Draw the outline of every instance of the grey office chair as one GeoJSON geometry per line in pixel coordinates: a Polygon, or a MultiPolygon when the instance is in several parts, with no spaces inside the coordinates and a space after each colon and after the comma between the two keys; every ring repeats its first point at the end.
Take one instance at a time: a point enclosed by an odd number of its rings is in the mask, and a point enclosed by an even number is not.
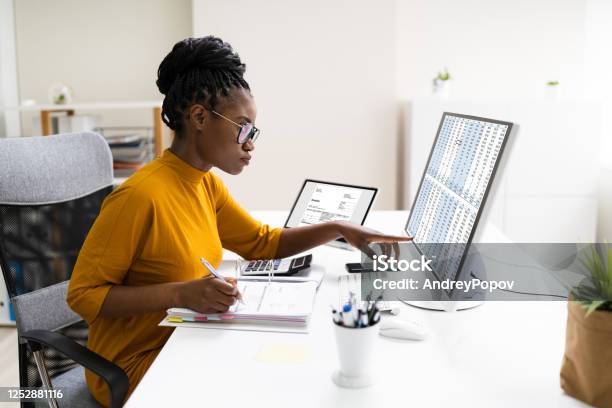
{"type": "Polygon", "coordinates": [[[49,406],[84,407],[100,407],[87,389],[83,366],[101,376],[109,386],[111,407],[121,407],[129,386],[126,373],[112,363],[84,347],[88,329],[80,317],[71,310],[66,302],[68,281],[83,242],[100,209],[101,203],[112,189],[113,173],[111,152],[107,143],[100,135],[93,133],[81,133],[41,137],[15,138],[0,139],[0,264],[14,311],[18,330],[20,383],[21,387],[50,387],[62,391],[62,398],[48,401],[49,406]]]}

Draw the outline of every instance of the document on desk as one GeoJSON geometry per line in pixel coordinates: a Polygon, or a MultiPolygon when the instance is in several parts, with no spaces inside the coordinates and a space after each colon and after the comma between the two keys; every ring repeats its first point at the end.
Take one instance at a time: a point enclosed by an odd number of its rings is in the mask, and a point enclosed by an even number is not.
{"type": "Polygon", "coordinates": [[[202,314],[189,309],[179,308],[168,309],[166,318],[159,325],[182,327],[222,328],[238,330],[283,331],[305,332],[304,328],[307,324],[312,311],[317,286],[316,282],[299,282],[301,283],[246,281],[238,280],[238,288],[242,294],[244,303],[236,302],[226,313],[202,314]],[[288,329],[301,327],[298,331],[288,329]]]}
{"type": "Polygon", "coordinates": [[[263,316],[282,318],[299,318],[305,316],[310,316],[316,291],[316,283],[312,282],[297,283],[277,282],[269,282],[238,281],[238,288],[242,295],[244,303],[236,302],[229,310],[236,315],[263,316]]]}

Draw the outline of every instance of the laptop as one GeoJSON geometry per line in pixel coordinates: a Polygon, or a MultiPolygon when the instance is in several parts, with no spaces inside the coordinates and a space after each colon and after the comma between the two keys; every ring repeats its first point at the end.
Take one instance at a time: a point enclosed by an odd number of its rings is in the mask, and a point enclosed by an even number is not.
{"type": "MultiPolygon", "coordinates": [[[[378,192],[378,188],[323,181],[310,179],[306,179],[303,184],[293,205],[284,226],[286,228],[296,227],[317,224],[329,221],[345,221],[363,225],[378,192]]],[[[342,237],[328,244],[345,249],[353,249],[342,237]]]]}
{"type": "MultiPolygon", "coordinates": [[[[306,179],[303,184],[292,206],[284,227],[289,228],[316,224],[331,221],[345,221],[363,225],[370,209],[378,192],[377,188],[306,179]]],[[[301,257],[271,260],[259,260],[243,263],[240,271],[242,276],[257,276],[273,274],[278,276],[295,274],[310,266],[313,256],[309,254],[301,257]]],[[[348,249],[353,249],[344,239],[341,238],[329,244],[337,247],[348,249]]]]}

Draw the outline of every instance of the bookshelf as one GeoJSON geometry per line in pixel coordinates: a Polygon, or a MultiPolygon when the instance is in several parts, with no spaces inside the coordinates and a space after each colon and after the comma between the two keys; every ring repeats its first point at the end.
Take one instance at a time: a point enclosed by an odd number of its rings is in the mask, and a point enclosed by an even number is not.
{"type": "Polygon", "coordinates": [[[49,104],[41,104],[0,108],[0,110],[7,111],[32,112],[40,112],[42,136],[51,135],[51,119],[54,114],[60,113],[64,113],[70,116],[74,115],[76,111],[91,111],[137,109],[151,109],[152,113],[154,150],[156,157],[161,155],[163,151],[163,141],[164,127],[161,118],[162,101],[130,101],[126,102],[105,102],[75,103],[59,105],[49,104]]]}

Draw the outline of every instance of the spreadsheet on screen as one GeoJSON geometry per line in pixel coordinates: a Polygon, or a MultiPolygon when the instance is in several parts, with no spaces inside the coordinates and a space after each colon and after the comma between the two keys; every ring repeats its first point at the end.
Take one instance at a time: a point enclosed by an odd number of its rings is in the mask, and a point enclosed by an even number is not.
{"type": "Polygon", "coordinates": [[[443,245],[447,243],[468,244],[480,210],[510,128],[510,123],[460,115],[445,113],[442,119],[406,228],[406,232],[414,237],[414,244],[429,258],[441,260],[436,266],[438,276],[442,278],[454,278],[466,245],[443,245]]]}

